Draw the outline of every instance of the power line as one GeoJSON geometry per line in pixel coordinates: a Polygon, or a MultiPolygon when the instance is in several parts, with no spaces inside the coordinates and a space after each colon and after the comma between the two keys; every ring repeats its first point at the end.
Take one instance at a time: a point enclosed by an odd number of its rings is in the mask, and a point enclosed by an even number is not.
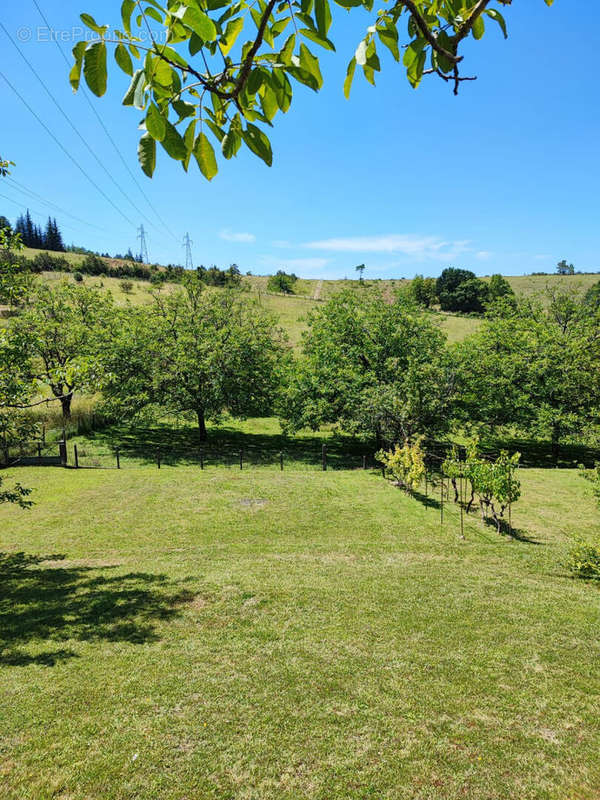
{"type": "Polygon", "coordinates": [[[7,84],[16,95],[63,152],[72,162],[92,185],[104,198],[126,221],[131,227],[135,227],[135,223],[124,213],[87,173],[79,163],[63,145],[57,137],[51,131],[4,74],[0,70],[0,75],[7,84]]]}
{"type": "Polygon", "coordinates": [[[62,207],[46,199],[42,196],[15,180],[14,178],[7,176],[5,179],[13,189],[14,189],[32,197],[51,208],[55,209],[55,212],[65,215],[82,224],[88,226],[97,230],[104,231],[102,227],[86,221],[62,208],[62,207]]]}
{"type": "MultiPolygon", "coordinates": [[[[5,195],[0,193],[0,197],[4,199],[18,207],[22,210],[23,206],[21,201],[16,200],[5,195]]],[[[41,217],[45,214],[36,209],[32,208],[30,210],[35,214],[41,217]]],[[[67,224],[61,226],[68,228],[72,230],[79,230],[72,225],[67,224]]]]}
{"type": "Polygon", "coordinates": [[[25,62],[55,106],[87,150],[117,189],[131,206],[151,225],[153,224],[149,219],[138,207],[115,179],[105,165],[82,135],[49,89],[44,81],[37,71],[14,40],[5,26],[0,19],[0,26],[11,43],[25,62]]]}
{"type": "MultiPolygon", "coordinates": [[[[80,90],[93,113],[129,175],[150,208],[160,223],[174,240],[178,239],[162,218],[150,200],[135,176],[128,163],[104,123],[95,106],[92,102],[85,88],[81,85],[80,90]]],[[[52,37],[63,59],[68,67],[72,66],[70,62],[59,42],[57,38],[52,37]]],[[[38,3],[37,0],[32,0],[48,30],[51,30],[49,23],[38,3]]]]}

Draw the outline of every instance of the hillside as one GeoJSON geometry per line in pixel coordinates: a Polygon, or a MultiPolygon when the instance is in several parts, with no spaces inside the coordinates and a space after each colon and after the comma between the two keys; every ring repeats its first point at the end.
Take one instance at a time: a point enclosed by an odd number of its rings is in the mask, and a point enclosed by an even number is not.
{"type": "MultiPolygon", "coordinates": [[[[243,283],[262,306],[277,314],[291,341],[295,346],[300,340],[302,331],[306,329],[306,316],[308,312],[343,289],[350,288],[360,292],[366,287],[377,287],[390,299],[396,290],[409,283],[408,279],[365,280],[363,284],[356,280],[298,279],[293,295],[274,294],[267,291],[268,276],[245,275],[242,279],[243,283]]],[[[600,280],[600,275],[587,274],[570,276],[550,275],[506,276],[516,294],[531,297],[544,292],[546,288],[568,287],[577,292],[583,292],[600,280]]],[[[84,275],[85,285],[111,291],[117,305],[146,303],[151,301],[150,289],[157,289],[149,281],[133,279],[131,292],[122,291],[122,278],[84,275]]],[[[436,318],[451,342],[460,341],[476,330],[480,324],[479,319],[467,316],[438,313],[436,318]]],[[[43,272],[43,279],[48,281],[65,280],[74,280],[72,274],[56,272],[43,272]]],[[[74,271],[85,256],[73,253],[64,253],[74,271]]],[[[25,248],[24,252],[28,259],[43,251],[25,248]]],[[[161,292],[171,292],[175,284],[166,283],[161,286],[161,292]]],[[[124,262],[113,259],[104,259],[113,268],[124,262]]]]}

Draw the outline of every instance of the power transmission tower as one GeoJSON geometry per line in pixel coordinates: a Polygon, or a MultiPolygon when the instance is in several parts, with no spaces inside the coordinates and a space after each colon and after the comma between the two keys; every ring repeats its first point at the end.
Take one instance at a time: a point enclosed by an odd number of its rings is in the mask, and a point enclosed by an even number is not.
{"type": "Polygon", "coordinates": [[[149,259],[147,246],[145,229],[143,224],[141,224],[138,230],[137,238],[140,240],[140,256],[143,263],[148,263],[149,259]]]}
{"type": "Polygon", "coordinates": [[[187,232],[184,238],[183,245],[185,248],[186,256],[186,260],[185,269],[193,269],[193,263],[192,252],[191,248],[193,243],[189,236],[187,232]]]}

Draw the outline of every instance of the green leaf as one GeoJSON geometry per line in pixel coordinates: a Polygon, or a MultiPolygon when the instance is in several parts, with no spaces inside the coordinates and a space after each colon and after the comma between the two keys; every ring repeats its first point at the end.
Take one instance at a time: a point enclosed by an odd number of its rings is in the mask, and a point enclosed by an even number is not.
{"type": "Polygon", "coordinates": [[[117,63],[122,70],[127,74],[131,76],[133,75],[133,64],[129,53],[127,49],[123,44],[118,44],[115,50],[114,56],[117,63]]]}
{"type": "Polygon", "coordinates": [[[343,87],[344,94],[347,100],[349,97],[352,84],[355,72],[357,62],[354,56],[350,61],[348,65],[346,76],[343,87]]]}
{"type": "Polygon", "coordinates": [[[218,170],[214,150],[210,142],[205,134],[201,132],[196,139],[194,150],[194,154],[200,170],[206,179],[210,181],[217,174],[218,170]]]}
{"type": "Polygon", "coordinates": [[[135,8],[135,0],[123,0],[121,8],[121,13],[122,21],[125,32],[129,35],[131,35],[131,17],[133,12],[135,8]]]}
{"type": "Polygon", "coordinates": [[[86,41],[80,41],[75,46],[72,51],[75,61],[75,62],[70,72],[69,79],[74,91],[77,91],[79,87],[83,57],[84,52],[87,45],[86,41]]]}
{"type": "Polygon", "coordinates": [[[222,140],[222,153],[226,159],[230,159],[237,154],[241,145],[242,141],[240,133],[231,127],[229,131],[222,140]]]}
{"type": "Polygon", "coordinates": [[[185,158],[182,163],[184,170],[187,172],[192,153],[194,148],[195,134],[196,120],[192,120],[188,126],[183,137],[187,152],[185,158]]]}
{"type": "Polygon", "coordinates": [[[244,21],[243,17],[238,17],[228,22],[224,34],[219,43],[219,46],[224,56],[228,55],[235,43],[244,26],[244,21]]]}
{"type": "Polygon", "coordinates": [[[92,92],[99,97],[103,96],[106,91],[107,77],[106,47],[104,41],[96,41],[87,47],[84,53],[84,58],[83,69],[86,82],[92,92]]]}
{"type": "Polygon", "coordinates": [[[503,16],[500,12],[495,9],[487,9],[485,12],[488,16],[497,22],[501,29],[506,40],[508,37],[507,28],[505,20],[503,16]]]}
{"type": "Polygon", "coordinates": [[[274,70],[271,75],[271,85],[275,93],[278,105],[281,111],[285,113],[289,110],[292,98],[292,87],[288,77],[283,70],[279,69],[280,70],[274,70]]]}
{"type": "Polygon", "coordinates": [[[183,21],[187,27],[195,33],[202,41],[207,42],[214,41],[217,35],[216,27],[210,17],[202,11],[197,8],[190,6],[187,9],[183,17],[183,21]]]}
{"type": "Polygon", "coordinates": [[[92,30],[102,36],[108,31],[109,25],[99,26],[91,15],[84,13],[80,14],[80,18],[85,25],[92,30]]]}
{"type": "Polygon", "coordinates": [[[165,120],[165,133],[164,137],[161,141],[162,146],[171,158],[182,161],[184,160],[187,154],[187,149],[184,140],[174,125],[167,120],[165,120]]]}
{"type": "Polygon", "coordinates": [[[264,132],[254,125],[248,122],[246,130],[242,130],[242,137],[248,148],[265,162],[268,166],[272,166],[272,151],[270,143],[264,132]]]}
{"type": "Polygon", "coordinates": [[[142,88],[142,94],[145,81],[144,71],[139,68],[134,74],[129,87],[122,101],[123,105],[130,106],[135,106],[139,108],[144,108],[136,103],[136,97],[138,96],[140,87],[142,88]]]}
{"type": "Polygon", "coordinates": [[[328,0],[315,0],[315,20],[319,34],[325,39],[331,24],[332,18],[328,0]]]}
{"type": "Polygon", "coordinates": [[[480,14],[475,20],[472,27],[472,32],[473,36],[476,40],[480,40],[484,36],[485,32],[485,25],[484,20],[482,15],[480,14]]]}
{"type": "Polygon", "coordinates": [[[145,121],[148,133],[157,141],[162,142],[166,135],[166,120],[158,108],[153,102],[149,106],[145,121]]]}
{"type": "Polygon", "coordinates": [[[380,40],[383,45],[387,47],[396,61],[400,61],[400,54],[398,44],[398,32],[395,27],[391,26],[383,29],[378,29],[377,32],[380,40]]]}
{"type": "Polygon", "coordinates": [[[335,47],[333,43],[327,38],[323,38],[319,33],[308,28],[301,28],[299,31],[302,35],[314,42],[327,49],[331,51],[335,51],[335,47]]]}
{"type": "Polygon", "coordinates": [[[138,158],[143,171],[147,176],[152,178],[156,163],[156,143],[149,133],[145,133],[140,139],[138,147],[138,158]]]}
{"type": "Polygon", "coordinates": [[[323,81],[318,60],[303,43],[300,46],[300,67],[314,77],[318,88],[322,88],[323,81]]]}
{"type": "Polygon", "coordinates": [[[275,92],[265,85],[263,93],[260,98],[264,115],[269,122],[273,119],[278,109],[278,105],[275,92]]]}

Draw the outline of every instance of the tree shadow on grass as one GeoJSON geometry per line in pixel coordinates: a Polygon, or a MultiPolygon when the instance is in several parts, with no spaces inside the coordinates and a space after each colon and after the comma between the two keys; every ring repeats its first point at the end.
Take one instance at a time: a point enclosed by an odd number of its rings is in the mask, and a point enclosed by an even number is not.
{"type": "Polygon", "coordinates": [[[62,555],[38,556],[22,553],[0,553],[0,666],[23,666],[34,664],[51,666],[78,655],[72,650],[60,646],[43,652],[29,653],[23,646],[47,645],[49,641],[58,643],[70,640],[124,642],[135,644],[157,641],[156,622],[173,619],[178,613],[178,606],[192,599],[193,595],[187,591],[174,591],[174,586],[164,574],[130,573],[123,575],[93,575],[112,567],[74,566],[66,562],[64,566],[56,566],[55,562],[65,561],[62,555]]]}
{"type": "Polygon", "coordinates": [[[128,457],[148,463],[156,463],[159,452],[162,465],[173,465],[189,463],[198,464],[202,458],[206,466],[227,466],[239,469],[240,450],[244,466],[280,466],[280,454],[283,454],[284,467],[299,463],[314,470],[322,469],[322,448],[325,443],[327,450],[327,466],[331,469],[359,469],[366,465],[369,469],[375,465],[374,454],[377,447],[372,443],[365,443],[344,435],[330,435],[326,439],[317,434],[306,434],[289,437],[281,433],[248,433],[225,425],[210,429],[208,441],[201,441],[198,430],[190,425],[176,428],[163,424],[150,427],[118,425],[88,434],[87,439],[105,449],[114,450],[117,446],[120,451],[122,464],[126,465],[128,457]]]}
{"type": "MultiPolygon", "coordinates": [[[[525,530],[509,525],[508,520],[501,518],[499,534],[510,538],[520,542],[536,545],[543,545],[544,543],[528,536],[525,530]]],[[[427,508],[431,508],[441,512],[441,504],[440,500],[428,494],[427,495],[419,491],[413,491],[412,496],[427,508]]],[[[452,508],[460,515],[460,506],[451,499],[444,499],[444,508],[452,508]]],[[[485,517],[483,521],[485,526],[492,529],[498,533],[496,523],[491,517],[485,517]]],[[[465,521],[472,522],[476,521],[475,515],[473,509],[468,515],[465,508],[465,521]]],[[[477,517],[477,521],[480,521],[480,517],[477,517]]]]}

